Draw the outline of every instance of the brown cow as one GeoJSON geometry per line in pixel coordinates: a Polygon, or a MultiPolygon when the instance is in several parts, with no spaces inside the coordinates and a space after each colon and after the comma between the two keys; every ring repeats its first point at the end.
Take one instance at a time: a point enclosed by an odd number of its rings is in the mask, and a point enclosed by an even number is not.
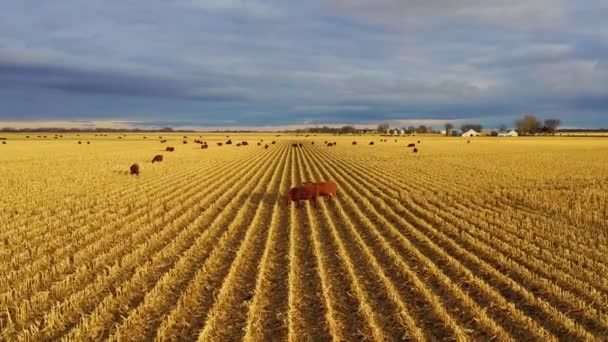
{"type": "Polygon", "coordinates": [[[331,147],[334,145],[331,143],[327,143],[327,147],[331,147]]]}
{"type": "Polygon", "coordinates": [[[419,144],[422,142],[419,140],[416,142],[419,144]]]}
{"type": "Polygon", "coordinates": [[[202,144],[201,147],[201,149],[207,149],[208,147],[208,145],[206,144],[202,144]]]}
{"type": "Polygon", "coordinates": [[[311,145],[314,145],[314,141],[313,142],[312,140],[311,145]]]}
{"type": "Polygon", "coordinates": [[[269,145],[267,144],[263,147],[266,149],[270,148],[269,147],[269,145]]]}
{"type": "Polygon", "coordinates": [[[303,183],[305,185],[311,185],[315,187],[317,191],[317,195],[320,196],[330,197],[332,198],[336,196],[337,190],[337,185],[338,184],[333,181],[317,182],[315,183],[313,182],[308,181],[303,183]]]}
{"type": "Polygon", "coordinates": [[[353,140],[352,145],[357,145],[357,143],[358,142],[354,141],[353,140]]]}
{"type": "Polygon", "coordinates": [[[184,140],[183,143],[183,144],[187,144],[188,142],[184,140]]]}
{"type": "Polygon", "coordinates": [[[409,143],[407,147],[409,148],[410,147],[415,147],[415,143],[409,143]]]}
{"type": "Polygon", "coordinates": [[[131,175],[136,174],[134,175],[139,175],[139,165],[137,163],[133,164],[130,168],[130,173],[131,175]]]}
{"type": "Polygon", "coordinates": [[[257,146],[261,146],[261,143],[259,142],[258,141],[257,146]]]}
{"type": "Polygon", "coordinates": [[[87,144],[90,144],[90,141],[87,141],[87,144]]]}
{"type": "Polygon", "coordinates": [[[418,151],[417,147],[416,149],[415,147],[413,150],[413,153],[417,153],[418,151]]]}
{"type": "Polygon", "coordinates": [[[160,162],[163,161],[163,156],[161,155],[157,155],[153,158],[152,163],[156,162],[160,162]]]}
{"type": "Polygon", "coordinates": [[[78,144],[82,144],[82,142],[80,141],[78,141],[78,144]]]}
{"type": "Polygon", "coordinates": [[[290,190],[287,195],[287,204],[294,202],[296,203],[296,207],[299,207],[299,200],[308,200],[312,202],[316,208],[317,206],[318,188],[311,184],[307,184],[299,187],[295,187],[290,190]]]}
{"type": "Polygon", "coordinates": [[[300,143],[298,145],[300,148],[304,146],[302,145],[304,144],[300,143]]]}
{"type": "Polygon", "coordinates": [[[244,141],[240,144],[243,146],[248,146],[248,142],[246,141],[244,141]]]}
{"type": "Polygon", "coordinates": [[[272,141],[271,144],[276,144],[276,141],[272,141]]]}
{"type": "Polygon", "coordinates": [[[297,148],[298,146],[298,144],[294,143],[293,142],[292,147],[297,148]]]}
{"type": "Polygon", "coordinates": [[[374,142],[372,141],[368,144],[370,145],[374,145],[374,142]]]}
{"type": "Polygon", "coordinates": [[[6,141],[3,141],[2,144],[6,144],[6,141]]]}
{"type": "Polygon", "coordinates": [[[222,143],[221,142],[217,142],[218,147],[219,146],[222,146],[222,143]]]}
{"type": "Polygon", "coordinates": [[[227,141],[226,142],[227,146],[228,145],[232,144],[232,142],[233,141],[229,140],[227,141]]]}
{"type": "Polygon", "coordinates": [[[173,147],[166,147],[165,151],[172,152],[176,149],[173,147]]]}

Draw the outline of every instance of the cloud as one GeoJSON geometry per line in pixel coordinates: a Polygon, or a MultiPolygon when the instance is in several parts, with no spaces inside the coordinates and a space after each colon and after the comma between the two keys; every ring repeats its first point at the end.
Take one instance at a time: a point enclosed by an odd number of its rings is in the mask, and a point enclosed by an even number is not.
{"type": "Polygon", "coordinates": [[[56,62],[42,55],[25,54],[20,58],[16,58],[15,53],[6,53],[0,49],[0,87],[9,87],[20,86],[46,88],[72,93],[78,93],[88,95],[154,96],[161,97],[173,97],[204,101],[244,101],[247,97],[244,90],[233,87],[215,85],[204,81],[181,79],[173,77],[168,74],[164,75],[139,68],[127,68],[98,66],[97,68],[86,63],[78,64],[78,60],[74,63],[56,62]]]}
{"type": "Polygon", "coordinates": [[[230,11],[248,14],[255,16],[267,18],[277,17],[283,14],[281,10],[275,6],[262,2],[250,0],[245,1],[239,0],[181,0],[182,3],[188,5],[209,10],[222,11],[230,11]]]}

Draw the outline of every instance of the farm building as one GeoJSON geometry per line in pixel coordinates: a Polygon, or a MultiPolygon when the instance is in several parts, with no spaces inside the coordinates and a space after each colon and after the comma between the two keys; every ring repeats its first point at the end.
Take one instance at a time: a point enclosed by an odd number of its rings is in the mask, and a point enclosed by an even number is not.
{"type": "Polygon", "coordinates": [[[480,136],[481,134],[476,131],[472,129],[471,129],[461,135],[463,136],[461,137],[467,137],[480,136]]]}
{"type": "Polygon", "coordinates": [[[501,132],[497,135],[501,137],[514,136],[518,136],[518,133],[514,130],[510,130],[506,132],[501,132]]]}

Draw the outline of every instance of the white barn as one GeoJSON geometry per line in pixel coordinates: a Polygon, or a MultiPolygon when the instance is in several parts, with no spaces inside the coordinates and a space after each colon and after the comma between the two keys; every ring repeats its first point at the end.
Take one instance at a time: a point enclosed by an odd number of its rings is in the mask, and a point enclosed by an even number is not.
{"type": "Polygon", "coordinates": [[[480,136],[481,134],[472,129],[471,129],[461,135],[463,136],[461,137],[467,137],[480,136]]]}
{"type": "Polygon", "coordinates": [[[511,130],[507,132],[500,132],[498,135],[498,136],[503,137],[514,136],[518,136],[518,134],[515,130],[511,130]]]}

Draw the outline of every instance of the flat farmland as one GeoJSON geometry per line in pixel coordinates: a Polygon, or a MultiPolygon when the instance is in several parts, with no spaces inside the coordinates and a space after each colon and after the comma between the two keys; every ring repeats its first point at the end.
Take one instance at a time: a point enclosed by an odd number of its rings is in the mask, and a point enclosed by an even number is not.
{"type": "Polygon", "coordinates": [[[470,138],[247,134],[116,134],[64,134],[56,139],[34,133],[27,139],[24,134],[4,134],[6,144],[0,144],[0,340],[21,341],[149,340],[248,341],[444,341],[509,341],[608,340],[608,138],[549,137],[470,138]],[[300,207],[287,203],[286,192],[308,181],[334,180],[339,186],[336,199],[321,198],[318,207],[304,201],[300,207]],[[140,175],[129,175],[129,166],[139,163],[140,175]],[[156,154],[163,154],[163,162],[150,163],[156,154]],[[204,150],[194,139],[207,141],[209,148],[204,150]],[[165,146],[175,146],[175,152],[165,152],[165,146]],[[325,147],[325,141],[338,143],[333,147],[325,147]],[[406,145],[416,143],[417,153],[406,145]],[[249,146],[235,146],[245,140],[249,146]]]}

